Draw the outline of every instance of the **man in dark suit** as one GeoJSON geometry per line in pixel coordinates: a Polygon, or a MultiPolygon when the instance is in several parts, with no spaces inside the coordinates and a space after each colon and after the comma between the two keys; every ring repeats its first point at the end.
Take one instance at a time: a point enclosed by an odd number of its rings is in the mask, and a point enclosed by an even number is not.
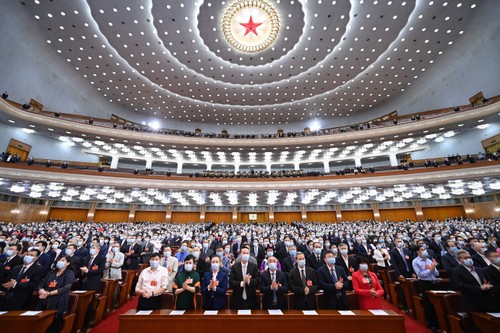
{"type": "Polygon", "coordinates": [[[94,243],[91,248],[87,257],[83,259],[82,263],[82,267],[80,269],[81,272],[80,287],[83,290],[92,290],[97,291],[100,286],[100,280],[102,277],[105,268],[106,258],[98,252],[100,251],[100,245],[94,243]]]}
{"type": "Polygon", "coordinates": [[[256,295],[256,289],[259,285],[259,272],[256,264],[249,262],[250,255],[250,251],[246,246],[241,249],[241,261],[236,263],[231,267],[230,278],[230,285],[233,289],[232,304],[232,309],[258,309],[258,303],[256,295]]]}
{"type": "Polygon", "coordinates": [[[325,261],[326,265],[323,265],[318,271],[318,276],[319,286],[324,292],[324,301],[326,309],[344,310],[349,308],[347,297],[345,293],[345,289],[353,289],[349,288],[350,282],[347,278],[347,276],[343,268],[335,265],[336,261],[333,252],[328,250],[325,254],[325,261]]]}
{"type": "Polygon", "coordinates": [[[283,259],[281,263],[281,268],[284,273],[288,277],[289,272],[294,268],[296,264],[296,260],[295,260],[297,252],[297,249],[295,245],[291,245],[289,249],[289,256],[283,259]]]}
{"type": "Polygon", "coordinates": [[[260,291],[264,294],[262,302],[263,304],[263,309],[285,309],[284,295],[288,290],[287,282],[285,274],[281,271],[277,270],[277,261],[276,257],[272,256],[268,258],[268,263],[269,269],[265,271],[261,274],[261,278],[260,291]]]}
{"type": "Polygon", "coordinates": [[[323,264],[324,266],[323,256],[322,258],[323,252],[322,245],[318,242],[314,242],[313,246],[314,246],[313,250],[313,254],[309,257],[308,263],[309,267],[313,268],[315,271],[319,269],[323,264]]]}
{"type": "Polygon", "coordinates": [[[211,265],[210,270],[205,273],[203,277],[202,285],[203,305],[203,309],[212,310],[219,310],[224,308],[226,297],[226,291],[228,283],[228,276],[225,272],[221,270],[221,266],[222,266],[220,258],[218,256],[214,256],[211,260],[211,265]]]}
{"type": "Polygon", "coordinates": [[[139,258],[142,251],[142,246],[137,242],[137,238],[136,235],[130,235],[129,238],[128,244],[124,247],[125,260],[124,269],[132,270],[136,270],[138,268],[139,264],[139,258]]]}
{"type": "Polygon", "coordinates": [[[359,244],[357,246],[357,255],[359,256],[363,256],[369,259],[370,261],[372,258],[372,250],[370,246],[367,242],[367,240],[363,237],[362,237],[359,244]]]}
{"type": "Polygon", "coordinates": [[[474,266],[482,268],[487,268],[490,263],[489,261],[484,254],[487,248],[485,243],[483,243],[477,242],[473,244],[473,249],[474,249],[476,253],[472,254],[472,258],[474,262],[474,266]]]}
{"type": "Polygon", "coordinates": [[[442,265],[443,269],[447,271],[450,278],[452,273],[454,269],[460,265],[460,263],[455,256],[454,253],[458,250],[454,242],[450,240],[448,240],[445,245],[446,250],[447,252],[441,258],[442,265]]]}
{"type": "Polygon", "coordinates": [[[491,263],[485,270],[485,278],[489,283],[493,285],[493,292],[495,296],[497,312],[500,308],[500,254],[495,251],[486,251],[486,255],[488,259],[491,263]]]}
{"type": "Polygon", "coordinates": [[[429,248],[433,250],[436,256],[439,263],[441,263],[441,257],[445,250],[445,246],[442,240],[441,235],[440,233],[435,233],[433,236],[433,240],[429,243],[429,248]]]}
{"type": "Polygon", "coordinates": [[[10,272],[14,267],[19,266],[23,264],[23,259],[17,254],[21,251],[22,247],[20,244],[12,244],[7,247],[5,251],[6,257],[0,261],[0,283],[7,282],[10,276],[10,272]]]}
{"type": "Polygon", "coordinates": [[[319,289],[317,277],[315,270],[313,268],[306,266],[306,262],[305,255],[301,252],[297,252],[297,267],[293,268],[289,273],[289,278],[288,282],[289,290],[294,293],[294,305],[295,309],[308,310],[316,309],[317,307],[315,294],[319,289]]]}
{"type": "Polygon", "coordinates": [[[495,252],[498,247],[497,241],[497,237],[494,235],[490,235],[488,238],[487,250],[495,252]]]}
{"type": "MultiPolygon", "coordinates": [[[[202,246],[200,250],[200,257],[199,259],[206,262],[208,265],[214,255],[214,251],[210,248],[210,244],[209,239],[204,239],[202,243],[202,246]]],[[[201,277],[204,275],[200,275],[201,277]]]]}
{"type": "Polygon", "coordinates": [[[234,244],[232,246],[232,252],[235,258],[237,258],[240,254],[241,249],[242,245],[242,237],[238,235],[235,240],[234,244]]]}
{"type": "Polygon", "coordinates": [[[23,264],[12,268],[9,272],[9,276],[8,281],[2,284],[2,288],[5,292],[5,302],[2,307],[3,310],[11,311],[16,310],[29,310],[32,298],[32,294],[42,278],[43,278],[44,268],[36,263],[40,253],[40,250],[32,249],[23,257],[23,264]]]}
{"type": "Polygon", "coordinates": [[[404,247],[403,239],[397,237],[394,242],[395,246],[390,252],[391,264],[396,273],[396,278],[410,278],[414,275],[410,258],[410,253],[408,249],[404,247]]]}
{"type": "Polygon", "coordinates": [[[352,273],[354,273],[357,268],[356,260],[354,256],[349,256],[348,253],[348,245],[345,243],[340,243],[338,247],[338,254],[336,260],[336,265],[342,268],[345,272],[347,276],[347,278],[350,282],[352,279],[352,273]]]}
{"type": "Polygon", "coordinates": [[[149,263],[151,256],[152,253],[155,252],[154,249],[154,244],[152,243],[150,238],[148,234],[145,238],[144,242],[142,245],[142,251],[140,257],[140,262],[143,263],[149,263]]]}
{"type": "Polygon", "coordinates": [[[259,268],[261,264],[265,257],[264,249],[259,243],[257,238],[256,237],[253,241],[253,244],[250,249],[250,255],[256,258],[257,260],[258,266],[259,268]]]}
{"type": "Polygon", "coordinates": [[[493,294],[493,285],[488,282],[485,278],[484,271],[481,269],[473,266],[473,261],[470,254],[464,250],[458,250],[455,254],[461,264],[454,271],[452,275],[452,284],[457,290],[461,292],[461,299],[463,308],[468,312],[484,312],[495,311],[495,302],[493,294]]]}
{"type": "Polygon", "coordinates": [[[77,238],[76,241],[77,251],[76,249],[75,255],[81,258],[84,258],[88,256],[89,250],[85,245],[82,238],[77,238]]]}
{"type": "Polygon", "coordinates": [[[56,252],[52,250],[52,249],[46,252],[45,251],[47,246],[47,242],[43,241],[38,241],[35,245],[41,253],[41,254],[38,258],[37,263],[43,267],[44,269],[44,273],[46,273],[50,270],[51,266],[54,261],[56,256],[56,252]]]}

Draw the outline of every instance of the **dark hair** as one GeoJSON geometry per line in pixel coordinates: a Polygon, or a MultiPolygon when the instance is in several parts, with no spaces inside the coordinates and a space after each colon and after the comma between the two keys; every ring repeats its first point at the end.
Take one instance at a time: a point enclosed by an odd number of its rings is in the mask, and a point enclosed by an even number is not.
{"type": "Polygon", "coordinates": [[[45,241],[39,241],[34,244],[41,244],[45,249],[47,246],[47,242],[45,241]]]}
{"type": "Polygon", "coordinates": [[[186,256],[184,260],[185,261],[193,260],[194,263],[195,259],[193,255],[191,254],[190,254],[186,256]]]}
{"type": "Polygon", "coordinates": [[[151,254],[150,259],[155,258],[155,257],[160,258],[160,254],[157,252],[155,252],[151,254]]]}
{"type": "Polygon", "coordinates": [[[323,255],[323,257],[326,257],[327,254],[332,254],[335,258],[335,253],[334,255],[333,251],[329,250],[326,250],[323,255]]]}
{"type": "Polygon", "coordinates": [[[358,264],[365,263],[369,263],[369,259],[367,257],[361,256],[358,256],[356,259],[358,267],[360,265],[358,264]]]}
{"type": "Polygon", "coordinates": [[[31,249],[27,252],[35,252],[38,254],[35,256],[39,257],[41,252],[40,250],[32,248],[33,249],[31,249]]]}

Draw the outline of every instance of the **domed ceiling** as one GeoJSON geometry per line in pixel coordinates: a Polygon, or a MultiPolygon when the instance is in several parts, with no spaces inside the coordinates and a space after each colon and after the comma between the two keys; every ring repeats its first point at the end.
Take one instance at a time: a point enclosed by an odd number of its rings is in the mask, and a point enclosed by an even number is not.
{"type": "Polygon", "coordinates": [[[468,24],[482,1],[461,1],[315,0],[237,0],[221,1],[147,0],[75,0],[69,1],[21,0],[57,55],[64,58],[108,100],[140,114],[158,118],[216,125],[278,125],[318,118],[331,120],[369,111],[402,93],[424,73],[438,66],[441,54],[452,51],[457,39],[466,37],[468,24]]]}

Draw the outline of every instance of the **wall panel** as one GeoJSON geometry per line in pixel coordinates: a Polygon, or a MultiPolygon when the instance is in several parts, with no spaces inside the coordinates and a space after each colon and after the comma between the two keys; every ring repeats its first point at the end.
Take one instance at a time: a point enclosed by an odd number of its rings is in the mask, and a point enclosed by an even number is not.
{"type": "Polygon", "coordinates": [[[349,211],[351,210],[347,211],[342,211],[342,220],[347,222],[361,220],[372,220],[374,219],[373,212],[372,210],[357,210],[349,211]]]}
{"type": "Polygon", "coordinates": [[[11,221],[13,215],[11,212],[12,210],[16,208],[17,204],[12,202],[0,202],[0,221],[9,222],[11,221]]]}
{"type": "Polygon", "coordinates": [[[205,221],[208,222],[223,223],[221,222],[230,223],[232,222],[232,212],[206,212],[205,215],[205,221]]]}
{"type": "Polygon", "coordinates": [[[257,220],[253,221],[250,221],[249,216],[250,213],[244,212],[240,213],[238,213],[238,222],[243,223],[257,222],[258,223],[264,223],[269,221],[269,213],[251,213],[253,214],[257,214],[257,220]]]}
{"type": "Polygon", "coordinates": [[[200,222],[200,213],[199,211],[193,212],[183,212],[177,211],[179,212],[172,212],[171,219],[172,223],[181,223],[196,222],[200,222]]]}
{"type": "Polygon", "coordinates": [[[134,222],[165,222],[166,220],[166,211],[136,211],[135,214],[134,222]]]}
{"type": "Polygon", "coordinates": [[[82,209],[60,208],[51,208],[49,212],[48,218],[51,219],[60,219],[68,221],[70,220],[83,221],[87,222],[88,209],[82,209]]]}
{"type": "Polygon", "coordinates": [[[380,221],[384,221],[388,220],[397,222],[398,221],[404,221],[408,219],[411,221],[416,221],[416,212],[414,208],[403,208],[401,209],[381,209],[379,210],[380,216],[380,221]]]}
{"type": "Polygon", "coordinates": [[[96,210],[93,218],[94,222],[128,222],[129,218],[129,210],[96,210]]]}
{"type": "Polygon", "coordinates": [[[307,214],[307,222],[336,222],[336,212],[334,211],[308,211],[307,214]]]}
{"type": "Polygon", "coordinates": [[[292,222],[298,222],[302,221],[302,216],[301,212],[275,212],[274,215],[274,220],[276,223],[283,222],[291,223],[292,222]]]}
{"type": "Polygon", "coordinates": [[[450,206],[446,207],[422,207],[422,209],[424,220],[429,218],[433,220],[443,220],[447,218],[454,217],[465,217],[463,206],[450,206]]]}

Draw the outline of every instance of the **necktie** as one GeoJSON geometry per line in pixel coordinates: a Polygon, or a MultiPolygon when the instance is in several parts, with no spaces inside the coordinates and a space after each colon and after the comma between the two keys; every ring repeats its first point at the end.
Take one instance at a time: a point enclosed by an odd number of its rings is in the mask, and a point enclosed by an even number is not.
{"type": "Polygon", "coordinates": [[[94,259],[94,257],[91,257],[89,261],[89,267],[91,267],[94,259]]]}
{"type": "Polygon", "coordinates": [[[166,269],[167,265],[167,260],[165,257],[163,267],[165,267],[166,269]]]}
{"type": "Polygon", "coordinates": [[[304,285],[305,287],[306,285],[306,276],[304,270],[305,269],[301,269],[301,279],[304,285]]]}
{"type": "Polygon", "coordinates": [[[24,265],[20,272],[17,279],[19,282],[21,278],[22,280],[22,277],[26,271],[27,269],[26,265],[25,267],[24,265]]]}
{"type": "Polygon", "coordinates": [[[403,259],[403,261],[405,265],[406,269],[409,272],[410,271],[408,265],[408,264],[405,257],[403,250],[401,248],[400,253],[403,259]]]}
{"type": "Polygon", "coordinates": [[[338,281],[337,280],[336,274],[333,268],[331,269],[330,270],[330,271],[334,284],[338,281]]]}
{"type": "MultiPolygon", "coordinates": [[[[247,299],[246,288],[246,283],[244,283],[243,287],[243,291],[242,296],[243,300],[246,300],[247,299]]],[[[244,280],[247,273],[247,269],[246,265],[243,265],[242,268],[243,278],[244,280]]]]}
{"type": "MultiPolygon", "coordinates": [[[[273,289],[273,305],[276,305],[277,303],[277,296],[276,291],[277,290],[273,289]]],[[[275,273],[273,271],[272,276],[272,281],[276,281],[275,277],[275,273]]]]}

